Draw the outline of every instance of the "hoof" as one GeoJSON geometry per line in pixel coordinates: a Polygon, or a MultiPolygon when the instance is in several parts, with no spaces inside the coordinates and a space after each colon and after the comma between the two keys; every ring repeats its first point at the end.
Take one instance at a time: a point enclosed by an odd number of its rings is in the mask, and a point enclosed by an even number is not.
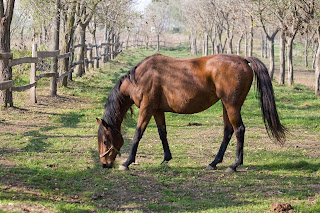
{"type": "Polygon", "coordinates": [[[206,169],[208,171],[213,170],[217,170],[217,167],[216,166],[212,167],[211,165],[208,165],[206,169]]]}
{"type": "Polygon", "coordinates": [[[225,170],[225,173],[232,173],[236,172],[236,170],[229,167],[225,170]]]}
{"type": "Polygon", "coordinates": [[[119,170],[122,171],[128,171],[130,169],[128,167],[121,165],[120,167],[119,165],[119,170]]]}
{"type": "Polygon", "coordinates": [[[169,161],[165,160],[164,160],[159,164],[162,165],[167,165],[169,161]]]}

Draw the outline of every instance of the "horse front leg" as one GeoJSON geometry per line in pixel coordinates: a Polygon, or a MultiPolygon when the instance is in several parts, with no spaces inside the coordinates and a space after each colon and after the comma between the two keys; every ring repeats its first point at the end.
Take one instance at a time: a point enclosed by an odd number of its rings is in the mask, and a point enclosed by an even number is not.
{"type": "Polygon", "coordinates": [[[167,133],[166,129],[165,116],[164,112],[158,112],[154,114],[154,116],[157,126],[159,135],[162,142],[164,153],[164,159],[161,164],[165,162],[171,161],[172,157],[169,147],[167,139],[167,133]]]}
{"type": "Polygon", "coordinates": [[[139,143],[148,124],[152,116],[152,113],[149,112],[147,108],[140,107],[138,121],[137,125],[133,139],[133,144],[130,151],[129,155],[127,159],[119,168],[119,170],[129,170],[129,165],[135,162],[136,155],[139,143]]]}

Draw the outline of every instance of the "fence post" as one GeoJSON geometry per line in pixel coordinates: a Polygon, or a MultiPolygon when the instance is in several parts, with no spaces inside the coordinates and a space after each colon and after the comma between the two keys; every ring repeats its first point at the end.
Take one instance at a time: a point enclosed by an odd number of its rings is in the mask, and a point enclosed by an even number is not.
{"type": "Polygon", "coordinates": [[[100,40],[99,44],[96,45],[96,52],[95,50],[96,54],[96,59],[94,61],[94,66],[95,68],[99,68],[99,59],[100,55],[99,52],[100,54],[99,48],[101,48],[101,42],[100,40]]]}
{"type": "MultiPolygon", "coordinates": [[[[51,76],[50,83],[50,95],[52,96],[56,96],[57,94],[57,79],[54,75],[52,78],[51,76]]],[[[52,68],[52,72],[57,73],[58,73],[58,57],[54,57],[53,60],[52,68]]]]}
{"type": "MultiPolygon", "coordinates": [[[[36,74],[36,63],[31,63],[30,80],[30,84],[34,83],[35,82],[36,74]]],[[[30,88],[30,100],[32,104],[37,103],[36,94],[36,84],[35,86],[30,88]]],[[[32,50],[32,57],[37,57],[37,44],[35,43],[33,43],[32,50]]]]}
{"type": "Polygon", "coordinates": [[[107,53],[106,49],[107,47],[106,43],[103,43],[101,47],[102,48],[101,52],[104,53],[102,55],[102,59],[103,63],[106,63],[107,61],[107,53]]]}
{"type": "Polygon", "coordinates": [[[71,71],[69,75],[68,76],[68,80],[71,81],[72,81],[72,76],[74,69],[73,61],[74,59],[74,48],[72,47],[71,46],[69,50],[70,54],[69,61],[69,66],[68,70],[71,71]]]}
{"type": "Polygon", "coordinates": [[[84,62],[84,73],[88,73],[89,71],[89,61],[87,55],[88,47],[87,49],[88,45],[85,44],[84,50],[85,52],[84,57],[85,55],[84,59],[83,64],[84,62]]]}
{"type": "Polygon", "coordinates": [[[89,53],[87,57],[88,57],[89,63],[91,68],[95,67],[94,66],[93,59],[93,48],[91,44],[89,42],[87,50],[89,50],[89,53]]]}
{"type": "Polygon", "coordinates": [[[110,43],[108,40],[107,43],[105,47],[105,53],[106,57],[105,55],[106,59],[105,57],[105,63],[109,61],[110,57],[110,43]]]}

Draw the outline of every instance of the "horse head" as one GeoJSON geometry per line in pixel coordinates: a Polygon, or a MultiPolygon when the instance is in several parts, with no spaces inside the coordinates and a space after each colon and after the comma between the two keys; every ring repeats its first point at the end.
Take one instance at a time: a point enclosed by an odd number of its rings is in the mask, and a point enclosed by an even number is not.
{"type": "Polygon", "coordinates": [[[114,166],[114,162],[118,153],[120,157],[120,150],[124,142],[123,138],[120,132],[117,132],[117,130],[113,130],[103,119],[99,120],[101,119],[96,118],[98,125],[99,123],[98,138],[98,147],[100,155],[100,161],[102,165],[103,168],[111,168],[114,166]]]}

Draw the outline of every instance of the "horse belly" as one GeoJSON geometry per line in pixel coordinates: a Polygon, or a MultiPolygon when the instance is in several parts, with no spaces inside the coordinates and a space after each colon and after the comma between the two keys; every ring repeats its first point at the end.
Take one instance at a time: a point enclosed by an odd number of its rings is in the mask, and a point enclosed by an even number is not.
{"type": "Polygon", "coordinates": [[[192,114],[197,113],[203,111],[207,109],[217,102],[219,99],[215,94],[209,93],[205,93],[197,94],[193,96],[183,95],[185,94],[181,93],[173,98],[166,99],[168,100],[168,105],[170,108],[172,112],[183,114],[192,114]]]}

